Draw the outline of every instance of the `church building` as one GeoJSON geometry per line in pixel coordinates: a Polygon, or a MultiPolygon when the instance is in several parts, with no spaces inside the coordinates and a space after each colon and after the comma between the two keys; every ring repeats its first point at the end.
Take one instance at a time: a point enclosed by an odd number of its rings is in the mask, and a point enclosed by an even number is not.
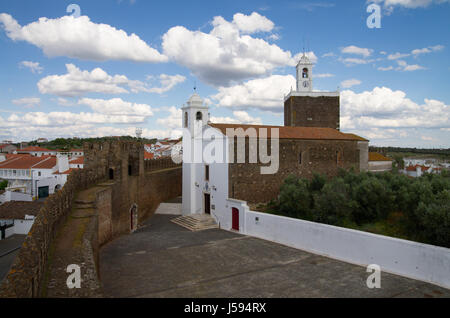
{"type": "Polygon", "coordinates": [[[284,99],[285,126],[250,125],[219,123],[210,123],[208,107],[198,94],[194,93],[182,109],[183,133],[183,190],[182,215],[210,215],[221,228],[238,230],[243,227],[242,209],[247,203],[265,203],[278,196],[280,187],[286,178],[291,174],[310,179],[315,171],[330,176],[336,176],[340,168],[347,169],[353,168],[358,171],[368,171],[368,140],[353,134],[340,132],[340,103],[339,92],[313,92],[313,79],[312,64],[304,54],[297,66],[297,90],[289,93],[284,99]],[[276,168],[272,173],[264,173],[270,166],[276,168]],[[243,154],[239,152],[239,145],[245,145],[243,154]],[[205,159],[205,154],[215,158],[205,159]]]}

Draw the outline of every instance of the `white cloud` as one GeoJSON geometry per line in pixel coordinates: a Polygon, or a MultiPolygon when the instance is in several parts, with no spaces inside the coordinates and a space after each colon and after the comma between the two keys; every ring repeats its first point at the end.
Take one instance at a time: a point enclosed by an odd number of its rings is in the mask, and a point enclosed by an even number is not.
{"type": "Polygon", "coordinates": [[[108,115],[97,113],[87,113],[83,112],[79,113],[65,112],[51,112],[47,113],[41,112],[31,112],[20,115],[13,114],[8,117],[6,127],[22,127],[36,126],[47,126],[51,127],[72,125],[76,124],[80,125],[87,124],[122,124],[141,123],[145,121],[146,117],[139,115],[134,116],[124,115],[117,116],[115,115],[108,115]]]}
{"type": "Polygon", "coordinates": [[[41,99],[36,97],[33,97],[29,98],[24,98],[12,100],[12,103],[18,106],[23,106],[29,108],[35,107],[36,106],[40,104],[41,99]]]}
{"type": "Polygon", "coordinates": [[[160,94],[168,91],[178,84],[184,81],[186,77],[179,75],[173,75],[161,74],[159,77],[161,87],[149,87],[148,84],[141,81],[128,79],[125,75],[110,75],[100,68],[96,68],[91,71],[81,70],[72,64],[66,64],[67,73],[63,75],[50,75],[40,80],[37,85],[41,94],[51,94],[63,97],[69,97],[80,96],[89,93],[122,94],[130,91],[134,93],[141,92],[156,93],[160,94]]]}
{"type": "Polygon", "coordinates": [[[160,94],[162,94],[170,90],[175,86],[180,83],[184,82],[187,78],[181,75],[173,75],[161,74],[159,77],[161,87],[156,87],[150,88],[146,90],[148,92],[160,94]]]}
{"type": "Polygon", "coordinates": [[[96,99],[84,98],[79,100],[78,104],[82,105],[86,105],[90,107],[93,111],[101,114],[119,116],[125,115],[126,116],[141,116],[146,117],[153,116],[152,110],[150,106],[146,104],[138,104],[125,101],[119,98],[115,98],[108,100],[100,99],[96,99]]]}
{"type": "Polygon", "coordinates": [[[158,118],[156,123],[164,127],[171,129],[181,128],[182,124],[182,113],[181,109],[179,109],[173,106],[170,107],[166,109],[170,114],[168,117],[162,118],[158,118]]]}
{"type": "Polygon", "coordinates": [[[123,75],[116,75],[112,76],[108,74],[100,68],[96,68],[90,72],[81,70],[72,64],[66,64],[67,74],[61,75],[54,75],[48,76],[40,80],[37,85],[39,90],[42,94],[50,94],[69,97],[78,96],[93,92],[111,94],[115,94],[128,93],[128,90],[120,86],[128,84],[129,82],[128,78],[123,75]]]}
{"type": "Polygon", "coordinates": [[[182,26],[174,26],[164,34],[162,45],[164,53],[173,61],[190,69],[194,75],[209,84],[217,86],[228,86],[249,78],[265,76],[278,67],[289,66],[295,66],[299,61],[292,57],[291,52],[283,50],[275,44],[271,44],[260,38],[250,36],[245,33],[256,30],[263,32],[272,28],[271,24],[267,22],[265,17],[247,16],[236,14],[234,20],[230,22],[219,16],[214,17],[212,24],[212,30],[208,33],[197,31],[192,31],[182,26]],[[236,18],[241,22],[236,22],[236,18]]]}
{"type": "Polygon", "coordinates": [[[396,70],[403,71],[411,71],[422,70],[426,68],[416,64],[414,65],[410,65],[406,62],[402,60],[398,60],[397,62],[398,64],[398,68],[397,66],[396,70]]]}
{"type": "Polygon", "coordinates": [[[388,55],[388,60],[394,60],[410,56],[410,54],[406,53],[400,53],[399,52],[392,54],[388,55]]]}
{"type": "Polygon", "coordinates": [[[381,71],[389,71],[394,69],[394,68],[393,66],[390,66],[386,67],[378,67],[377,69],[381,71]]]}
{"type": "Polygon", "coordinates": [[[369,57],[372,53],[373,51],[374,50],[365,48],[354,46],[355,45],[351,45],[349,46],[348,46],[341,48],[341,53],[361,55],[365,57],[369,57]]]}
{"type": "Polygon", "coordinates": [[[323,54],[322,57],[333,57],[336,55],[332,52],[330,52],[323,54]]]}
{"type": "Polygon", "coordinates": [[[333,77],[336,75],[328,73],[324,73],[322,74],[315,74],[314,77],[317,78],[328,78],[333,77]]]}
{"type": "Polygon", "coordinates": [[[345,88],[349,88],[354,86],[362,84],[361,83],[361,81],[356,79],[348,79],[350,80],[345,80],[340,83],[341,87],[345,88]]]}
{"type": "Polygon", "coordinates": [[[99,24],[91,22],[88,16],[81,16],[77,18],[70,16],[65,16],[55,19],[50,19],[43,17],[36,21],[24,26],[19,25],[17,21],[9,14],[3,13],[0,16],[0,24],[2,24],[8,37],[15,41],[25,41],[38,47],[49,57],[63,56],[85,60],[103,61],[110,60],[125,60],[139,62],[166,62],[167,58],[156,50],[148,45],[135,34],[128,35],[125,31],[117,29],[107,24],[99,24]]]}
{"type": "Polygon", "coordinates": [[[24,67],[28,68],[34,74],[38,74],[42,73],[43,69],[43,67],[39,65],[41,64],[37,62],[25,61],[23,61],[19,63],[19,66],[23,68],[24,67]]]}
{"type": "Polygon", "coordinates": [[[384,7],[389,8],[392,10],[392,8],[396,6],[408,8],[413,9],[423,7],[421,8],[427,7],[432,4],[448,3],[450,1],[448,0],[368,0],[371,2],[384,4],[384,7]]]}
{"type": "Polygon", "coordinates": [[[374,60],[373,59],[369,59],[351,58],[340,58],[339,60],[345,64],[351,66],[351,65],[360,64],[368,64],[374,62],[374,60]]]}
{"type": "MultiPolygon", "coordinates": [[[[50,139],[61,137],[67,138],[74,137],[82,138],[112,136],[135,136],[135,126],[120,127],[106,126],[102,126],[87,124],[78,124],[74,125],[69,125],[52,127],[46,126],[35,126],[27,125],[27,130],[17,126],[5,128],[0,128],[0,136],[16,142],[23,141],[35,140],[40,137],[44,136],[50,139]]],[[[151,139],[152,138],[176,138],[180,136],[177,131],[161,130],[151,130],[147,128],[143,128],[143,137],[151,139]]],[[[0,116],[0,123],[2,122],[2,118],[0,116]]]]}
{"type": "Polygon", "coordinates": [[[68,107],[76,105],[77,104],[73,101],[65,98],[59,97],[56,100],[57,104],[61,106],[68,107]]]}
{"type": "Polygon", "coordinates": [[[442,45],[438,45],[434,46],[431,46],[426,48],[418,49],[413,50],[411,53],[412,54],[415,56],[417,56],[421,54],[426,54],[434,52],[443,50],[444,48],[444,46],[442,45]]]}
{"type": "Polygon", "coordinates": [[[245,15],[241,13],[238,13],[233,16],[233,22],[242,32],[250,34],[257,32],[268,32],[272,31],[274,27],[274,23],[268,19],[264,16],[262,16],[256,12],[254,12],[250,15],[245,15]]]}
{"type": "Polygon", "coordinates": [[[240,124],[260,125],[263,123],[262,122],[261,118],[257,117],[257,118],[251,116],[245,111],[233,111],[234,118],[230,117],[211,117],[211,122],[216,123],[240,124]]]}
{"type": "Polygon", "coordinates": [[[273,75],[265,78],[250,80],[242,84],[229,87],[221,87],[216,95],[212,96],[213,99],[218,100],[218,106],[240,108],[257,108],[269,110],[275,110],[280,111],[283,106],[284,95],[288,93],[291,88],[296,89],[296,80],[293,76],[289,75],[284,76],[280,75],[273,75]]]}
{"type": "Polygon", "coordinates": [[[371,91],[366,91],[358,94],[350,90],[344,90],[341,94],[341,107],[342,115],[341,120],[343,129],[359,129],[364,130],[372,128],[446,128],[450,127],[450,107],[439,100],[425,99],[424,104],[418,104],[407,98],[403,91],[394,91],[389,88],[383,87],[376,87],[371,91]]]}

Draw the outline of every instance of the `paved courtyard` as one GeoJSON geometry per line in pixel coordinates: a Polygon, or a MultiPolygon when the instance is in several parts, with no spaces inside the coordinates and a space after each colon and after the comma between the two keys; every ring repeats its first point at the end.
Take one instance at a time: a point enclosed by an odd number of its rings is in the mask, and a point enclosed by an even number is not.
{"type": "Polygon", "coordinates": [[[100,273],[105,295],[111,297],[222,297],[226,298],[293,297],[450,297],[450,291],[437,286],[385,273],[381,277],[381,289],[370,289],[365,285],[368,274],[364,268],[259,239],[253,238],[222,230],[215,229],[198,232],[191,232],[169,221],[177,215],[157,214],[145,223],[143,227],[133,234],[121,237],[104,246],[100,252],[100,273]]]}

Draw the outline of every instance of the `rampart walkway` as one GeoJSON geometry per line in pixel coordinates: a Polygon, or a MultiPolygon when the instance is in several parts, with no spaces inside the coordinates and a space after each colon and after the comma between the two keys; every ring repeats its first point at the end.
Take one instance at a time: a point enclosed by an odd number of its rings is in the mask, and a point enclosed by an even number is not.
{"type": "Polygon", "coordinates": [[[94,218],[98,215],[94,205],[95,195],[98,190],[103,188],[99,185],[80,192],[76,195],[74,208],[68,217],[62,229],[57,235],[55,242],[52,244],[49,257],[49,263],[44,283],[43,296],[48,297],[101,297],[101,287],[95,278],[96,274],[93,270],[96,266],[91,262],[94,260],[90,246],[86,246],[87,235],[94,235],[97,230],[94,218]],[[66,272],[67,266],[72,264],[80,266],[82,287],[81,289],[69,289],[66,283],[67,279],[70,274],[66,272]],[[85,263],[91,259],[89,264],[85,263]]]}

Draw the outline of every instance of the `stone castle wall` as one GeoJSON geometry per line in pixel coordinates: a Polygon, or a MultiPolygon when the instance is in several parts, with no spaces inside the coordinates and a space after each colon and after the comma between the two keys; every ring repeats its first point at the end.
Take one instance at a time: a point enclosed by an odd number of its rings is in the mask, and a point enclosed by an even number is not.
{"type": "MultiPolygon", "coordinates": [[[[97,215],[90,224],[83,240],[85,261],[90,267],[89,286],[98,286],[98,250],[101,245],[120,235],[130,233],[130,209],[137,204],[139,223],[152,215],[161,202],[181,195],[182,174],[180,165],[171,165],[166,159],[158,163],[156,159],[150,164],[144,165],[144,151],[142,143],[117,139],[99,143],[88,143],[84,145],[85,159],[85,169],[74,171],[68,176],[68,180],[62,189],[48,198],[38,215],[15,260],[7,276],[0,286],[0,297],[39,297],[43,287],[48,258],[51,246],[58,232],[66,222],[67,216],[71,213],[76,193],[102,183],[95,195],[95,203],[97,215]]],[[[80,295],[85,295],[84,291],[80,291],[80,295]]]]}
{"type": "Polygon", "coordinates": [[[2,282],[0,286],[0,297],[38,297],[45,272],[51,244],[62,225],[64,224],[68,215],[72,209],[75,192],[85,189],[103,179],[105,176],[97,174],[91,170],[75,170],[68,176],[68,180],[62,189],[48,198],[36,218],[18,254],[13,263],[7,276],[2,282]]]}
{"type": "MultiPolygon", "coordinates": [[[[337,175],[339,168],[347,169],[354,168],[359,172],[360,158],[360,152],[356,141],[318,140],[303,140],[279,139],[279,169],[277,174],[262,175],[260,170],[261,166],[269,166],[258,163],[252,164],[244,164],[234,163],[230,164],[229,175],[229,197],[236,199],[246,201],[250,203],[264,203],[276,198],[279,193],[280,187],[286,178],[291,174],[310,179],[314,172],[320,173],[331,177],[337,175]],[[300,164],[300,151],[302,159],[300,164]]],[[[246,162],[249,162],[248,154],[249,144],[248,139],[246,141],[246,162]]],[[[236,152],[236,142],[235,144],[235,154],[236,152]]]]}

